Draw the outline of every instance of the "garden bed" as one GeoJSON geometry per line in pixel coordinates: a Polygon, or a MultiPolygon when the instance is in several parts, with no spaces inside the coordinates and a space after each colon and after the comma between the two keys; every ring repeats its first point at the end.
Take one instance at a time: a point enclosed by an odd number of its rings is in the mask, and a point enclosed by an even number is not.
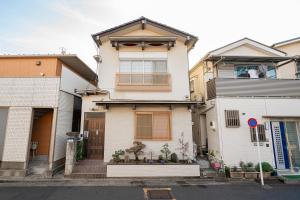
{"type": "Polygon", "coordinates": [[[200,175],[200,166],[197,164],[190,164],[170,163],[163,164],[155,163],[151,164],[143,163],[136,164],[132,163],[121,163],[116,164],[110,163],[107,166],[107,177],[199,177],[200,175]]]}

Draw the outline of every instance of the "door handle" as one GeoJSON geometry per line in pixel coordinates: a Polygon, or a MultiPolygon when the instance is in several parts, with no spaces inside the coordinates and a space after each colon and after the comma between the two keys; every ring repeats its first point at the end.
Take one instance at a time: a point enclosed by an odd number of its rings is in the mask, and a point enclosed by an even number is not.
{"type": "Polygon", "coordinates": [[[98,136],[99,132],[98,128],[96,131],[96,135],[98,136]]]}

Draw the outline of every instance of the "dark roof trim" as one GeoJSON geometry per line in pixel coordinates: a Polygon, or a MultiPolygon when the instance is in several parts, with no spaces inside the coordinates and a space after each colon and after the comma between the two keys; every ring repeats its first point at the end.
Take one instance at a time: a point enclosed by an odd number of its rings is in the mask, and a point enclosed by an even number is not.
{"type": "Polygon", "coordinates": [[[218,48],[211,51],[210,50],[208,54],[213,53],[211,52],[217,51],[221,49],[231,45],[239,42],[246,39],[251,41],[257,43],[266,47],[282,53],[286,55],[287,55],[287,53],[272,47],[273,46],[269,46],[265,44],[259,42],[246,37],[245,37],[241,39],[228,44],[218,48]]]}
{"type": "Polygon", "coordinates": [[[294,41],[300,40],[300,37],[295,37],[297,38],[294,38],[287,40],[279,42],[273,44],[272,47],[281,46],[281,45],[286,43],[290,43],[294,41]]]}
{"type": "Polygon", "coordinates": [[[203,104],[203,102],[197,101],[175,101],[161,100],[163,101],[155,100],[157,101],[149,100],[123,100],[117,101],[119,100],[115,100],[111,101],[92,101],[99,105],[108,104],[145,104],[143,105],[148,104],[173,104],[182,105],[203,104]]]}
{"type": "Polygon", "coordinates": [[[281,56],[275,57],[267,57],[249,56],[210,56],[206,58],[205,61],[217,61],[221,59],[222,59],[223,62],[229,61],[234,62],[265,62],[276,63],[288,60],[293,59],[292,57],[279,57],[281,56]]]}
{"type": "Polygon", "coordinates": [[[134,25],[139,24],[143,24],[143,22],[147,22],[146,23],[157,27],[181,36],[192,39],[194,40],[193,45],[197,42],[198,38],[197,37],[193,35],[177,29],[166,25],[158,22],[154,21],[142,16],[142,17],[139,18],[112,28],[93,34],[92,35],[93,38],[96,44],[99,45],[97,42],[96,37],[102,37],[113,33],[134,25]]]}

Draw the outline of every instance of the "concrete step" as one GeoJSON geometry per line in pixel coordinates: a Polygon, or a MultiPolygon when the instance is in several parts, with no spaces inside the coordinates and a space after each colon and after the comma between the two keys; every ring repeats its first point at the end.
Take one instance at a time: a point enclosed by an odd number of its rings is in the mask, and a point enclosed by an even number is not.
{"type": "Polygon", "coordinates": [[[7,177],[11,176],[18,177],[25,177],[27,173],[27,170],[23,170],[11,169],[1,169],[0,172],[0,176],[4,176],[7,177]]]}
{"type": "Polygon", "coordinates": [[[106,174],[104,173],[73,173],[70,175],[64,177],[72,178],[85,179],[92,179],[101,178],[105,178],[106,176],[106,174]]]}

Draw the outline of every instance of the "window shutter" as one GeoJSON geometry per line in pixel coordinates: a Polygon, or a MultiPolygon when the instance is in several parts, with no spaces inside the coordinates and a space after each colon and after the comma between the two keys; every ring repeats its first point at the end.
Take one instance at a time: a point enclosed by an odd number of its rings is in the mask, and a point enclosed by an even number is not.
{"type": "Polygon", "coordinates": [[[226,127],[229,128],[235,128],[240,126],[239,111],[237,110],[225,110],[225,119],[226,127]]]}
{"type": "Polygon", "coordinates": [[[152,137],[152,114],[137,114],[136,117],[136,135],[136,139],[151,139],[152,137]]]}
{"type": "Polygon", "coordinates": [[[170,133],[170,126],[169,113],[154,113],[153,118],[153,139],[169,139],[170,133]]]}

